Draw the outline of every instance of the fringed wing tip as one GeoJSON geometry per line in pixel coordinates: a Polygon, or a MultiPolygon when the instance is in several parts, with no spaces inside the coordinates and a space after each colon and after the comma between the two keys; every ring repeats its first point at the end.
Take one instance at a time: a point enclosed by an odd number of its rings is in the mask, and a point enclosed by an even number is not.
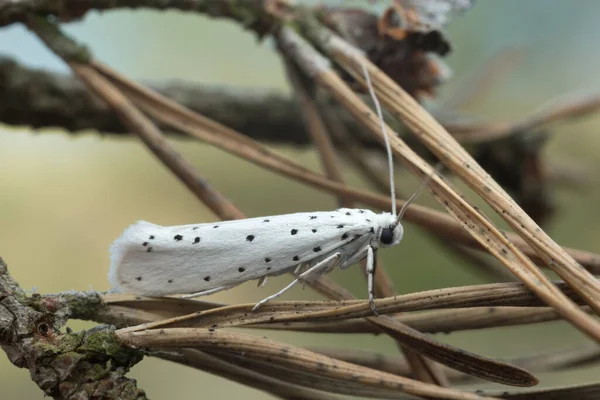
{"type": "Polygon", "coordinates": [[[140,237],[150,227],[157,226],[146,221],[140,220],[130,226],[111,244],[109,249],[110,261],[110,268],[108,276],[112,289],[113,290],[120,291],[120,286],[117,272],[121,264],[123,259],[126,255],[129,248],[136,242],[135,239],[140,237]]]}

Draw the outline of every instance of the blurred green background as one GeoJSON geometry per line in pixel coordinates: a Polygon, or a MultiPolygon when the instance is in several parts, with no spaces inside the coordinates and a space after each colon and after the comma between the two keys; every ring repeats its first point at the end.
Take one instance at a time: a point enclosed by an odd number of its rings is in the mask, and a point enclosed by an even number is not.
{"type": "MultiPolygon", "coordinates": [[[[101,138],[96,131],[74,139],[60,131],[40,133],[4,126],[0,128],[0,254],[8,264],[11,272],[24,288],[35,288],[44,293],[75,289],[107,290],[108,246],[131,222],[142,219],[166,225],[213,221],[215,217],[202,205],[134,139],[101,138]]],[[[479,116],[499,119],[523,116],[561,93],[581,89],[588,93],[600,90],[600,53],[596,44],[600,28],[600,2],[594,0],[571,2],[556,0],[502,1],[478,1],[473,9],[450,25],[449,34],[455,50],[447,59],[456,77],[441,89],[442,98],[456,89],[459,81],[487,58],[506,48],[521,48],[525,55],[517,67],[494,87],[490,96],[466,111],[479,116]]],[[[83,21],[68,25],[67,31],[91,47],[96,57],[134,79],[188,81],[288,91],[282,69],[270,42],[258,43],[255,37],[231,22],[176,12],[122,11],[90,14],[83,21]]],[[[210,182],[222,191],[250,216],[336,208],[335,200],[201,144],[181,141],[174,144],[210,182]]],[[[600,252],[600,231],[595,224],[600,196],[598,153],[600,149],[599,116],[557,125],[545,153],[548,158],[587,167],[593,186],[581,192],[557,188],[558,214],[549,232],[561,244],[600,252]]],[[[403,245],[380,253],[400,293],[481,282],[481,277],[458,263],[409,224],[403,245]]],[[[549,323],[540,325],[443,335],[437,339],[490,356],[520,356],[583,343],[588,340],[565,323],[549,323]]],[[[172,398],[173,388],[177,388],[177,399],[244,396],[245,400],[267,398],[265,394],[203,373],[148,358],[134,368],[131,374],[152,399],[172,398]]],[[[0,54],[11,55],[25,64],[65,72],[66,68],[23,27],[0,28],[0,54]]],[[[395,343],[385,337],[267,333],[271,336],[299,345],[357,347],[395,354],[395,343]]],[[[27,371],[15,368],[0,354],[0,388],[3,399],[43,399],[42,392],[31,383],[27,371]]],[[[212,297],[216,300],[232,302],[257,301],[289,281],[288,276],[270,280],[266,287],[258,290],[253,282],[212,297]]],[[[543,385],[555,385],[568,382],[588,382],[598,378],[600,368],[580,368],[568,374],[540,374],[543,385]]],[[[357,267],[343,272],[333,272],[333,278],[363,297],[366,287],[357,267]]],[[[317,158],[311,149],[279,149],[307,165],[318,168],[317,158]]],[[[285,299],[318,298],[312,291],[298,289],[286,294],[285,299]]],[[[406,179],[405,191],[413,190],[417,181],[406,179]]],[[[89,325],[72,323],[76,330],[89,325]]],[[[349,176],[350,182],[358,184],[356,177],[349,176]]]]}

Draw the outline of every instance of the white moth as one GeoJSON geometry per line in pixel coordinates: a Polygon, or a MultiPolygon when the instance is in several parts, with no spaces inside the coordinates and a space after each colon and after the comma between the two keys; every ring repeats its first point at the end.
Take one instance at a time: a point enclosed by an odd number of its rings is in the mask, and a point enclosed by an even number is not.
{"type": "MultiPolygon", "coordinates": [[[[280,295],[299,281],[315,279],[337,267],[344,269],[368,256],[369,277],[372,278],[374,266],[373,254],[377,248],[391,246],[399,243],[403,235],[403,229],[396,217],[388,213],[377,214],[369,210],[341,208],[335,211],[290,214],[214,223],[165,227],[141,221],[131,226],[111,246],[111,267],[109,278],[113,287],[143,295],[151,296],[190,293],[194,296],[205,295],[229,288],[250,280],[260,279],[293,271],[299,266],[308,266],[307,270],[300,274],[294,282],[279,292],[261,301],[257,306],[280,295]]],[[[372,283],[370,278],[369,293],[372,299],[372,283]]]]}
{"type": "MultiPolygon", "coordinates": [[[[129,227],[110,247],[111,263],[109,279],[114,289],[149,296],[159,296],[175,294],[186,294],[190,297],[205,295],[230,288],[250,280],[260,279],[263,284],[267,277],[300,270],[294,281],[280,291],[259,302],[254,308],[279,296],[299,282],[313,280],[337,267],[344,269],[367,257],[369,301],[374,312],[374,288],[375,253],[378,248],[397,245],[403,237],[403,228],[400,221],[407,205],[418,195],[420,189],[412,196],[396,217],[395,195],[392,178],[389,180],[392,187],[392,213],[377,214],[368,210],[343,208],[328,212],[299,213],[221,222],[165,227],[141,221],[129,227]]],[[[363,67],[368,86],[379,116],[383,133],[387,135],[380,107],[373,91],[368,71],[363,67]]],[[[391,178],[393,174],[389,139],[385,136],[391,178]]]]}

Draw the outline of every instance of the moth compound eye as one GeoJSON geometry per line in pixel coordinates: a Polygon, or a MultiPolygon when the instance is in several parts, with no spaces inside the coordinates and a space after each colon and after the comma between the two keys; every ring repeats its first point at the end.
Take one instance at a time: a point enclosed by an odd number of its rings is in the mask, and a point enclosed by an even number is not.
{"type": "Polygon", "coordinates": [[[382,231],[380,238],[380,242],[386,245],[389,245],[393,243],[394,235],[393,229],[389,228],[384,228],[382,231]]]}

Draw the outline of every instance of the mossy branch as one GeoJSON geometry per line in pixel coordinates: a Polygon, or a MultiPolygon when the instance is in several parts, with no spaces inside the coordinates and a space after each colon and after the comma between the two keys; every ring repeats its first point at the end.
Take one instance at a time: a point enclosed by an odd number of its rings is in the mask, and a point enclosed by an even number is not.
{"type": "Polygon", "coordinates": [[[129,369],[143,358],[143,352],[124,348],[117,343],[114,328],[106,326],[75,333],[64,327],[66,322],[73,312],[82,315],[93,315],[103,305],[99,293],[68,293],[50,296],[42,296],[38,294],[27,295],[10,276],[6,265],[0,257],[0,344],[11,362],[17,367],[29,369],[32,380],[48,395],[56,399],[147,399],[144,391],[136,387],[136,381],[125,376],[129,369]]]}

